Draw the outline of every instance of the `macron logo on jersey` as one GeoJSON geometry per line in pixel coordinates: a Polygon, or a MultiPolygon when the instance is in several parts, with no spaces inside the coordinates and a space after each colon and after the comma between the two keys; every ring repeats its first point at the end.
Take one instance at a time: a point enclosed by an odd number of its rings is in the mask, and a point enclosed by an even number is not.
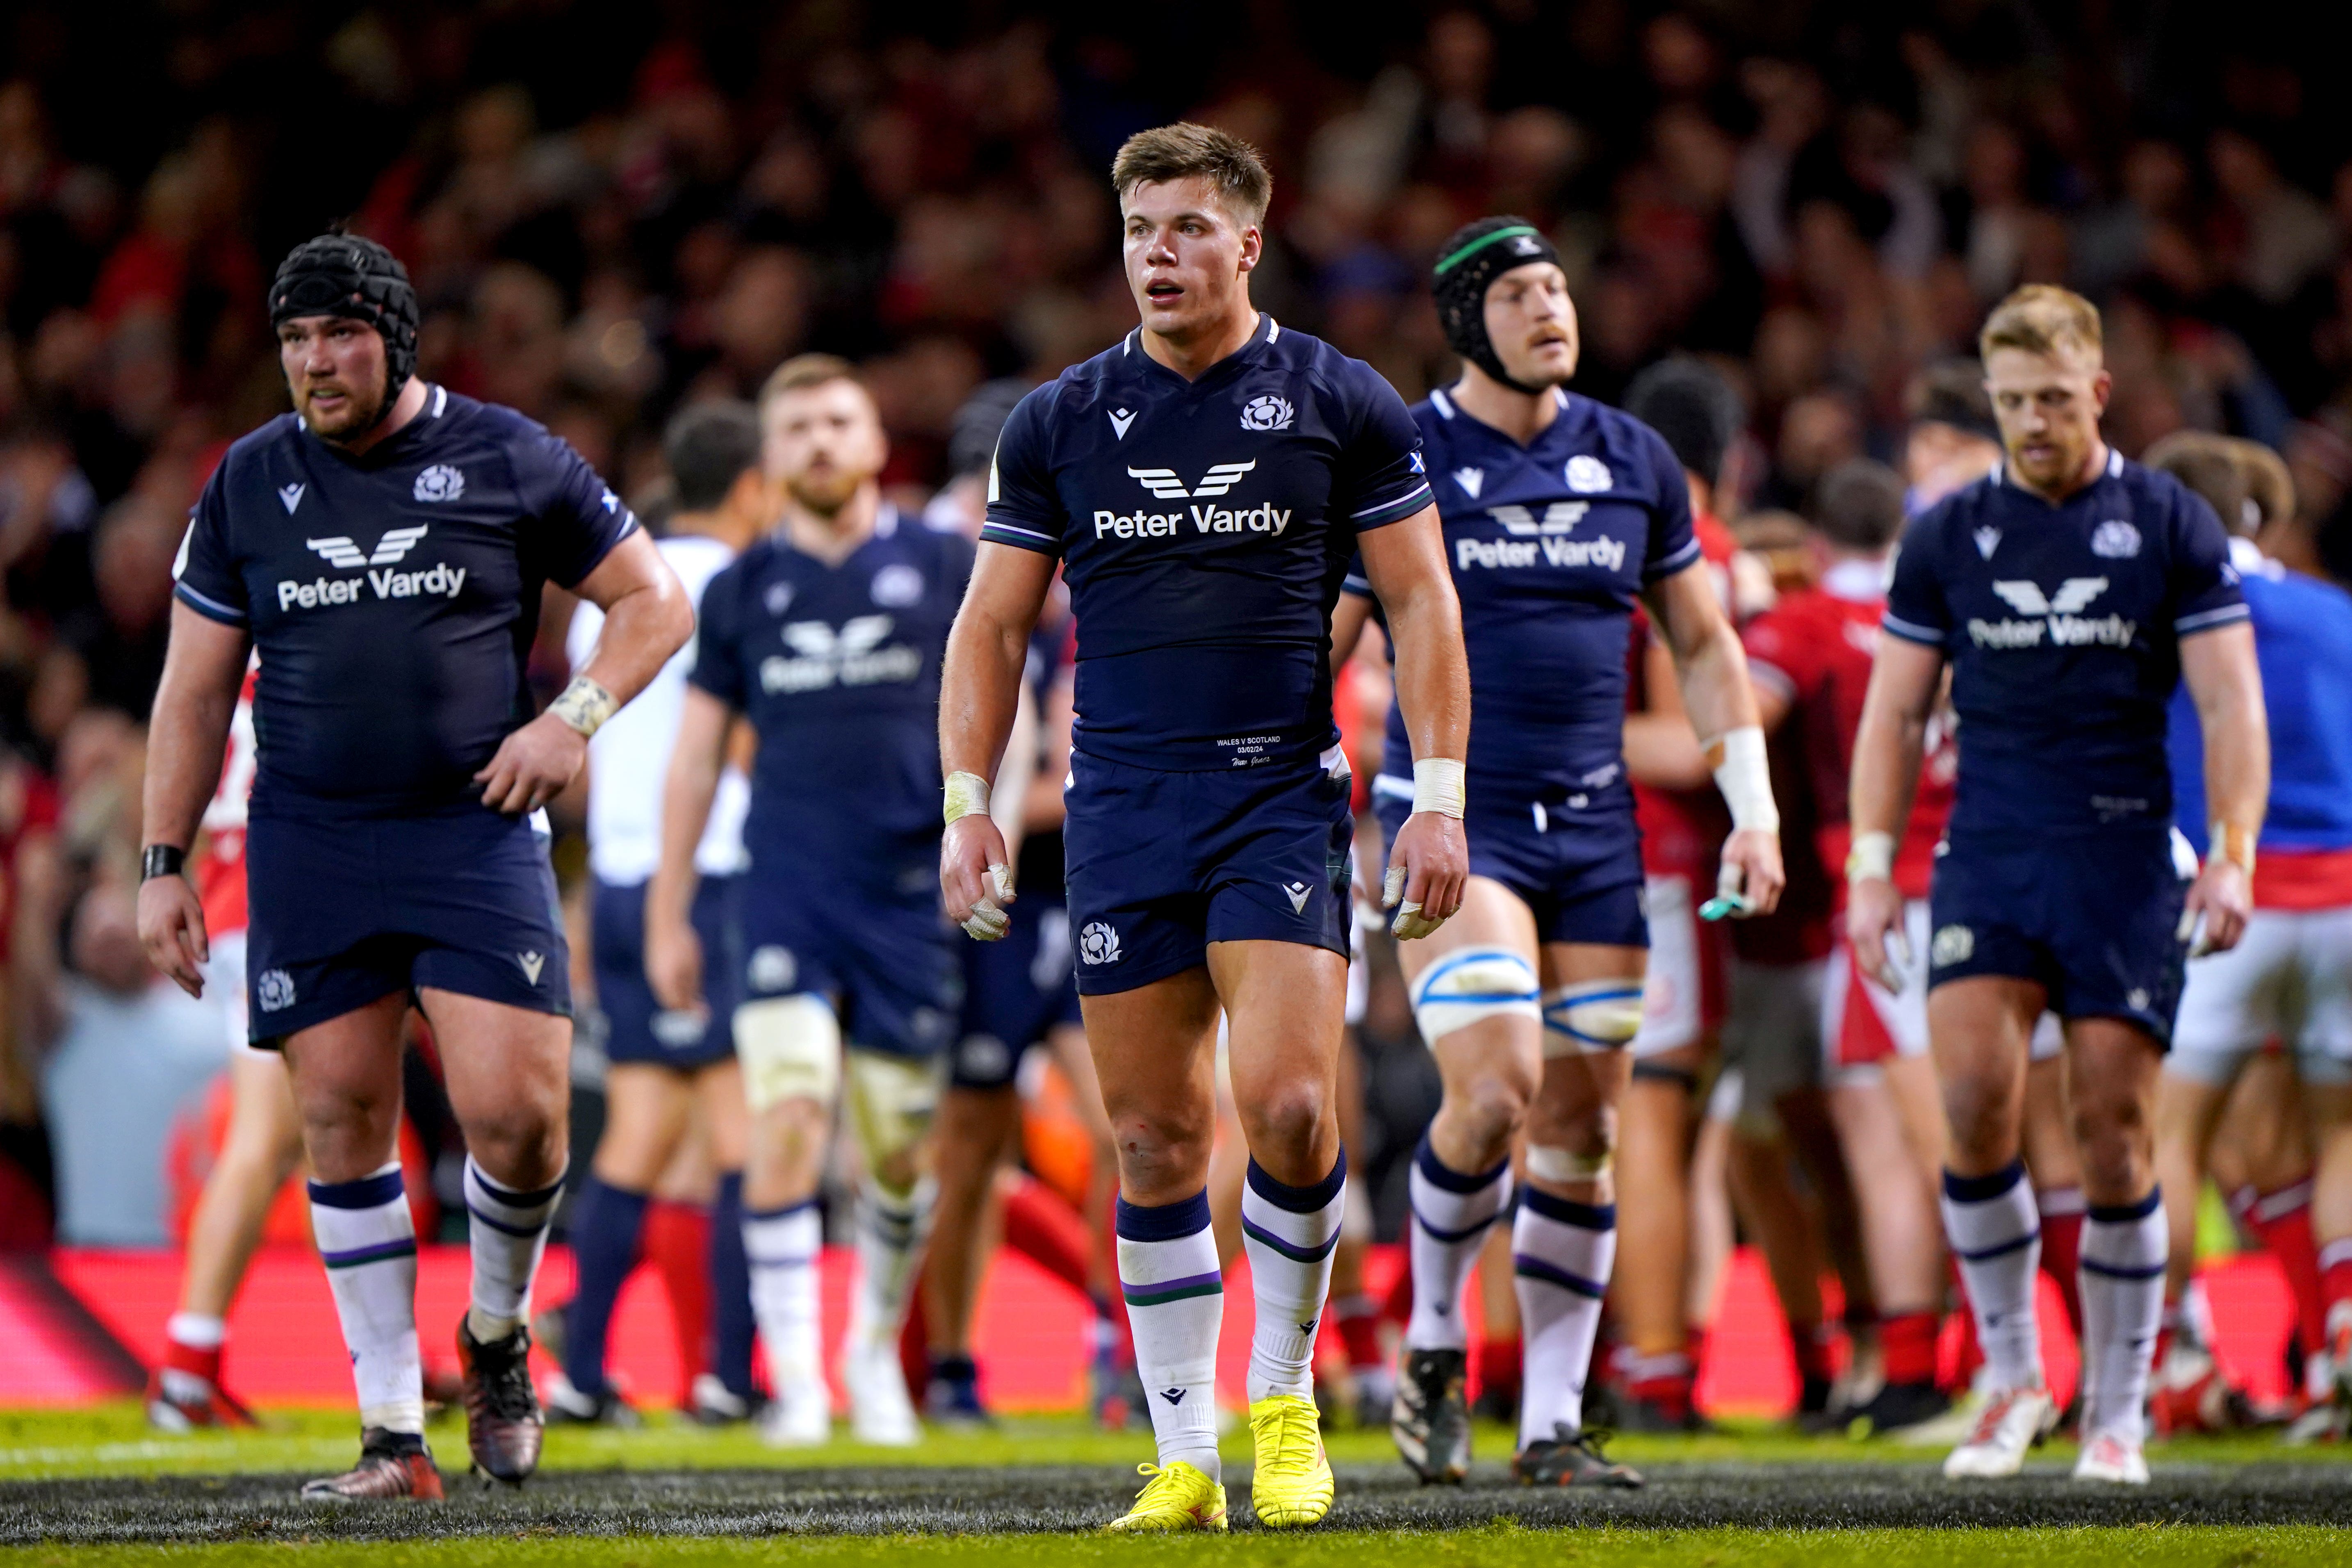
{"type": "Polygon", "coordinates": [[[2099,646],[2128,647],[2137,631],[2137,623],[2119,615],[2094,618],[2081,615],[2110,586],[2107,577],[2068,578],[2048,595],[2032,580],[1994,581],[1992,590],[2021,616],[2036,618],[1990,621],[1974,617],[1967,623],[1969,635],[1978,647],[2002,649],[2099,646]]]}

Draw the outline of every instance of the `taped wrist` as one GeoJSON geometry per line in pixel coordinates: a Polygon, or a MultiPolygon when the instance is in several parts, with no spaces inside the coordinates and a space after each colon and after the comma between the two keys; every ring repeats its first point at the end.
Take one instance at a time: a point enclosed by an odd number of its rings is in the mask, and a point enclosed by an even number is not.
{"type": "Polygon", "coordinates": [[[564,689],[551,704],[548,710],[584,738],[591,737],[616,712],[620,705],[613,694],[597,682],[583,675],[575,675],[564,689]]]}
{"type": "Polygon", "coordinates": [[[950,825],[964,816],[988,814],[991,805],[992,787],[987,780],[975,773],[959,771],[949,774],[945,780],[943,822],[950,825]]]}
{"type": "Polygon", "coordinates": [[[1849,886],[1869,879],[1891,880],[1895,847],[1895,836],[1884,831],[1870,831],[1855,835],[1846,861],[1845,875],[1849,886]]]}
{"type": "Polygon", "coordinates": [[[1412,813],[1433,812],[1459,820],[1464,815],[1465,797],[1465,764],[1462,760],[1441,757],[1415,760],[1412,813]]]}
{"type": "Polygon", "coordinates": [[[2257,834],[2254,830],[2240,824],[2216,820],[2209,826],[2209,855],[2235,862],[2251,879],[2255,868],[2257,834]]]}
{"type": "Polygon", "coordinates": [[[1730,730],[1706,745],[1706,754],[1718,788],[1730,811],[1734,831],[1752,829],[1777,834],[1781,821],[1772,795],[1764,734],[1759,726],[1748,725],[1730,730]]]}

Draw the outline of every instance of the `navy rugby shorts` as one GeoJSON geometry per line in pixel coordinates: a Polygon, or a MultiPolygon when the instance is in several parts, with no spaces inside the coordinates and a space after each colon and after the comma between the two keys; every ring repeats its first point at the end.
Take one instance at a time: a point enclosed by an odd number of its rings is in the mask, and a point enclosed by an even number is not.
{"type": "MultiPolygon", "coordinates": [[[[1540,942],[1584,943],[1647,949],[1649,945],[1640,836],[1630,792],[1622,786],[1580,807],[1565,793],[1549,802],[1502,795],[1472,781],[1464,824],[1473,875],[1498,881],[1530,908],[1540,942]]],[[[1411,780],[1383,773],[1374,781],[1374,808],[1382,830],[1384,850],[1391,850],[1411,810],[1411,780]]]]}
{"type": "Polygon", "coordinates": [[[1009,910],[1010,927],[1003,939],[991,942],[966,940],[961,943],[965,988],[961,1034],[951,1062],[951,1083],[958,1087],[992,1090],[1013,1083],[1024,1053],[1059,1026],[1081,1024],[1066,905],[1048,892],[1018,897],[1009,910]]]}
{"type": "Polygon", "coordinates": [[[824,896],[823,883],[803,874],[764,873],[756,853],[740,895],[742,989],[738,1005],[805,992],[824,994],[839,1008],[845,1042],[853,1047],[918,1058],[931,1058],[949,1046],[961,1014],[962,985],[959,957],[950,942],[963,938],[946,921],[934,889],[925,899],[878,899],[845,889],[824,896]]]}
{"type": "Polygon", "coordinates": [[[740,998],[742,966],[738,913],[741,876],[701,878],[689,917],[702,944],[706,1015],[671,1012],[659,1007],[646,973],[644,947],[646,886],[594,883],[591,910],[592,946],[599,1006],[609,1025],[605,1053],[612,1064],[646,1063],[681,1069],[698,1068],[733,1058],[731,1016],[740,998]]]}
{"type": "Polygon", "coordinates": [[[1929,987],[1976,975],[2009,976],[2039,982],[2048,992],[2048,1009],[2064,1019],[2114,1017],[2136,1024],[2168,1050],[2184,978],[2187,948],[2178,930],[2193,867],[2184,870],[2168,828],[2156,827],[2117,831],[1952,840],[1938,852],[1930,895],[1929,987]]]}
{"type": "Polygon", "coordinates": [[[247,959],[250,1032],[256,1043],[274,1042],[392,994],[436,988],[534,1011],[570,1016],[569,954],[544,834],[529,816],[506,816],[473,801],[401,816],[318,819],[255,816],[249,822],[247,856],[250,911],[247,959]]]}
{"type": "Polygon", "coordinates": [[[1069,916],[1080,994],[1107,994],[1130,990],[1203,963],[1208,942],[1268,939],[1320,947],[1347,958],[1349,953],[1351,849],[1350,779],[1336,747],[1324,758],[1223,772],[1162,772],[1073,754],[1064,832],[1069,916]]]}

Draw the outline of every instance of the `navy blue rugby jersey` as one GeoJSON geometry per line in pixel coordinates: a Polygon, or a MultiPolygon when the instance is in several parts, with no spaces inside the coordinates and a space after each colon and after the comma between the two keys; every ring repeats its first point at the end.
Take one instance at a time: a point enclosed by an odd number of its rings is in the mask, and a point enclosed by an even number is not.
{"type": "Polygon", "coordinates": [[[2103,476],[2057,506],[2011,483],[2003,468],[1949,497],[1908,526],[1897,559],[1883,629],[1942,652],[1952,666],[1960,759],[1951,833],[2069,830],[2166,824],[2171,816],[2172,788],[2166,755],[2167,703],[2179,679],[2179,638],[2248,618],[2223,529],[2209,505],[2168,475],[2128,462],[2112,452],[2103,476]]]}
{"type": "MultiPolygon", "coordinates": [[[[1684,470],[1662,437],[1636,418],[1591,399],[1556,390],[1559,416],[1526,447],[1462,410],[1442,389],[1411,410],[1422,432],[1458,597],[1475,703],[1467,764],[1474,795],[1487,788],[1511,801],[1574,799],[1586,807],[1632,796],[1622,757],[1630,619],[1642,589],[1700,561],[1684,470]]],[[[1402,777],[1412,752],[1401,706],[1391,702],[1383,769],[1402,777]]],[[[1372,596],[1359,563],[1345,583],[1347,592],[1372,596]]]]}
{"type": "Polygon", "coordinates": [[[835,567],[793,547],[780,531],[756,542],[712,578],[703,596],[692,683],[749,717],[759,740],[744,839],[756,874],[784,868],[880,893],[936,899],[942,781],[936,734],[940,671],[948,635],[969,580],[975,547],[962,535],[925,527],[885,506],[874,533],[835,567]]]}
{"type": "Polygon", "coordinates": [[[254,705],[258,752],[251,810],[261,816],[385,815],[436,808],[479,793],[472,779],[510,731],[535,716],[525,671],[545,581],[574,586],[637,524],[632,512],[569,445],[517,412],[430,387],[424,411],[394,436],[356,458],[310,434],[296,415],[281,416],[234,443],[200,496],[175,570],[177,597],[195,612],[248,632],[261,658],[254,705]]]}
{"type": "Polygon", "coordinates": [[[1171,771],[1212,771],[1311,757],[1336,742],[1327,664],[1329,615],[1359,532],[1404,520],[1431,503],[1416,429],[1401,398],[1370,367],[1264,315],[1251,342],[1192,383],[1150,359],[1139,331],[1025,396],[1003,428],[992,476],[983,540],[1062,557],[1077,628],[1075,746],[1113,763],[1171,771]]]}

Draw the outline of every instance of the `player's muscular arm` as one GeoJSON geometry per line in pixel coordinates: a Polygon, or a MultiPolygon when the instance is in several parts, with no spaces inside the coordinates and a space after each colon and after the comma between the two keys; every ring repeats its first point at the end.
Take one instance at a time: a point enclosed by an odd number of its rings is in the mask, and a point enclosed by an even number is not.
{"type": "Polygon", "coordinates": [[[2183,924],[2190,930],[2200,917],[2204,927],[2199,952],[2224,952],[2238,942],[2251,910],[2251,873],[2269,790],[2270,757],[2265,708],[2252,626],[2242,621],[2184,637],[2180,644],[2182,674],[2200,719],[2211,837],[2202,868],[2188,897],[2183,924]]]}
{"type": "Polygon", "coordinates": [[[948,808],[951,816],[942,838],[940,876],[943,903],[950,918],[984,941],[1003,934],[1003,903],[1011,901],[1010,855],[988,812],[989,790],[1016,716],[1028,644],[1052,579],[1054,561],[1041,553],[983,541],[947,647],[941,678],[940,743],[942,772],[949,781],[948,808]],[[963,780],[980,780],[976,791],[963,780]]]}
{"type": "Polygon", "coordinates": [[[1731,810],[1734,826],[1722,852],[1718,898],[1734,900],[1737,915],[1767,913],[1775,907],[1786,879],[1780,851],[1778,810],[1771,797],[1759,712],[1738,635],[1721,609],[1709,569],[1700,561],[1654,584],[1644,592],[1650,613],[1673,657],[1679,692],[1714,776],[1731,810]]]}
{"type": "Polygon", "coordinates": [[[1395,689],[1413,756],[1416,805],[1395,840],[1382,897],[1398,910],[1393,929],[1401,939],[1426,935],[1459,909],[1468,875],[1466,841],[1462,826],[1462,783],[1470,720],[1470,692],[1459,605],[1444,553],[1439,513],[1433,505],[1402,521],[1363,533],[1359,541],[1367,577],[1384,610],[1395,657],[1395,689]]]}
{"type": "Polygon", "coordinates": [[[585,762],[587,739],[606,718],[639,692],[694,631],[694,612],[681,584],[649,537],[640,530],[623,538],[577,586],[578,595],[604,610],[604,618],[595,648],[565,692],[541,715],[509,734],[488,764],[475,775],[487,805],[514,815],[537,809],[568,785],[585,762]]]}
{"type": "Polygon", "coordinates": [[[697,1010],[702,1004],[702,952],[689,916],[698,880],[696,857],[729,748],[731,711],[719,699],[697,687],[688,685],[679,729],[663,788],[658,863],[646,889],[645,948],[647,979],[662,1007],[680,1011],[697,1010]]]}
{"type": "Polygon", "coordinates": [[[1945,660],[1940,651],[1889,634],[1880,637],[1856,737],[1850,786],[1849,814],[1853,847],[1846,871],[1849,891],[1846,931],[1864,973],[1886,990],[1900,991],[1900,978],[1888,964],[1887,942],[1890,935],[1911,961],[1903,930],[1903,900],[1890,877],[1895,846],[1907,822],[1924,753],[1928,723],[1941,689],[1945,660]]]}
{"type": "MultiPolygon", "coordinates": [[[[217,788],[225,745],[247,662],[247,636],[242,629],[223,625],[174,602],[164,670],[152,705],[142,797],[145,843],[185,850],[192,845],[205,805],[217,788]]],[[[174,875],[147,879],[139,890],[137,909],[140,938],[150,963],[193,995],[202,995],[201,966],[210,955],[200,904],[187,878],[174,875]]]]}

